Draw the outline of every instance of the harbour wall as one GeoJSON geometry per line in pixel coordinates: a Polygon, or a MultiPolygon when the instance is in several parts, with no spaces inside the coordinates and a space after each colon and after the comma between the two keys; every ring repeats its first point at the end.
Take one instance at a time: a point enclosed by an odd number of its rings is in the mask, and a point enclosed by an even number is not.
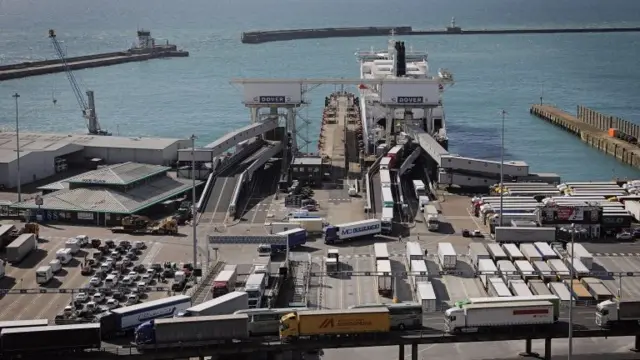
{"type": "Polygon", "coordinates": [[[243,32],[241,38],[242,43],[251,44],[255,44],[278,41],[326,38],[349,37],[380,36],[388,36],[392,31],[397,35],[403,36],[414,35],[486,35],[509,34],[545,34],[568,33],[600,33],[623,32],[640,32],[640,27],[604,27],[582,28],[510,29],[477,29],[465,30],[459,27],[448,27],[441,30],[437,29],[431,30],[415,30],[410,26],[387,26],[383,27],[355,27],[333,28],[300,29],[265,31],[257,31],[243,32]]]}
{"type": "Polygon", "coordinates": [[[629,121],[613,116],[606,115],[589,108],[581,105],[577,106],[577,111],[575,116],[552,106],[536,104],[531,106],[530,113],[535,116],[561,128],[581,138],[582,141],[616,158],[626,164],[634,167],[640,170],[640,147],[625,140],[613,137],[608,133],[610,129],[616,129],[621,132],[637,139],[640,134],[640,126],[629,121]]]}
{"type": "MultiPolygon", "coordinates": [[[[66,58],[70,70],[75,70],[98,67],[115,65],[130,62],[144,61],[157,58],[172,57],[185,57],[190,55],[187,51],[177,50],[172,45],[170,50],[159,49],[146,52],[124,51],[95,54],[83,56],[66,58]]],[[[0,81],[61,72],[65,70],[64,63],[58,58],[53,60],[48,60],[5,65],[0,66],[0,81]]]]}

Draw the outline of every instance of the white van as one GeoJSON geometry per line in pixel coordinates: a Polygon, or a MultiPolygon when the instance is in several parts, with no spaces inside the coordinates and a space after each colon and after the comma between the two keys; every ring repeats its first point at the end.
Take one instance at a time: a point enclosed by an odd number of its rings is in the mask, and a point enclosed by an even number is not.
{"type": "Polygon", "coordinates": [[[60,260],[56,259],[54,259],[49,262],[49,266],[51,267],[52,271],[54,274],[58,272],[62,269],[62,265],[60,260]]]}
{"type": "Polygon", "coordinates": [[[107,276],[104,282],[105,287],[110,288],[114,287],[116,286],[118,282],[118,278],[114,275],[112,274],[107,276]]]}
{"type": "Polygon", "coordinates": [[[36,283],[41,285],[46,283],[50,281],[53,277],[53,272],[51,267],[49,266],[40,266],[36,271],[36,283]]]}
{"type": "Polygon", "coordinates": [[[74,255],[80,250],[80,245],[78,239],[73,238],[69,238],[65,243],[65,248],[67,248],[71,250],[71,254],[74,255]]]}
{"type": "Polygon", "coordinates": [[[63,248],[65,249],[60,249],[56,251],[56,259],[58,259],[62,265],[67,264],[71,261],[73,257],[71,252],[72,250],[68,248],[63,248]]]}

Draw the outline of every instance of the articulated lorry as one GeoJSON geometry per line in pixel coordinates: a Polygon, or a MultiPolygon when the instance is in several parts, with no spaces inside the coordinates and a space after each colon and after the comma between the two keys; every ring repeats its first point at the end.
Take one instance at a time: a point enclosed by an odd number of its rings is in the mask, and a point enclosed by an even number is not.
{"type": "Polygon", "coordinates": [[[475,304],[468,304],[461,307],[456,307],[446,310],[445,315],[445,330],[449,333],[454,333],[478,331],[484,328],[496,328],[504,326],[543,325],[547,325],[555,323],[554,310],[554,305],[548,301],[511,302],[508,297],[500,298],[503,302],[475,304]]]}
{"type": "Polygon", "coordinates": [[[239,291],[235,291],[202,303],[189,308],[176,314],[176,317],[185,317],[208,316],[231,314],[240,310],[246,310],[248,307],[248,296],[246,292],[239,291]]]}
{"type": "MultiPolygon", "coordinates": [[[[275,234],[281,236],[286,236],[288,244],[290,250],[295,249],[301,246],[306,244],[308,237],[308,232],[303,228],[296,228],[285,231],[275,234]]],[[[260,244],[258,247],[258,253],[262,255],[267,255],[285,252],[287,249],[287,244],[260,244]]]]}
{"type": "Polygon", "coordinates": [[[325,244],[341,243],[347,240],[354,240],[361,237],[379,235],[381,232],[381,221],[378,219],[369,219],[371,220],[366,220],[336,225],[330,225],[325,228],[325,244]]]}
{"type": "Polygon", "coordinates": [[[179,348],[214,345],[235,340],[245,340],[249,338],[249,317],[245,314],[206,316],[179,318],[159,319],[140,325],[135,331],[135,342],[138,349],[142,351],[150,349],[179,348]]]}
{"type": "Polygon", "coordinates": [[[225,265],[224,269],[215,277],[212,286],[211,291],[214,298],[224,295],[231,292],[235,290],[236,286],[237,278],[237,265],[225,265]]]}
{"type": "Polygon", "coordinates": [[[628,324],[638,323],[640,320],[640,300],[621,300],[613,298],[613,299],[604,301],[598,304],[596,308],[596,324],[601,327],[607,328],[627,323],[628,324]]]}
{"type": "Polygon", "coordinates": [[[324,310],[304,311],[288,314],[282,317],[281,322],[280,339],[285,342],[294,341],[301,338],[322,337],[327,336],[346,335],[372,333],[388,333],[391,327],[389,313],[387,307],[382,307],[339,310],[324,310]]]}

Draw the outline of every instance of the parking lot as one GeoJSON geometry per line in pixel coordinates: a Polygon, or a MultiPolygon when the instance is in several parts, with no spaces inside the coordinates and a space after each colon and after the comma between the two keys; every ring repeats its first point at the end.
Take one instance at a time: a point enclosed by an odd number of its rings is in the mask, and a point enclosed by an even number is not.
{"type": "MultiPolygon", "coordinates": [[[[74,255],[72,260],[54,275],[53,279],[40,287],[36,282],[35,275],[37,267],[48,265],[56,256],[56,251],[65,247],[66,241],[79,235],[86,235],[91,239],[101,239],[103,244],[108,240],[113,241],[114,247],[123,240],[134,246],[138,240],[142,247],[133,258],[130,266],[125,266],[125,270],[121,270],[118,283],[131,282],[130,288],[137,288],[137,282],[146,281],[151,288],[138,294],[139,301],[151,300],[167,296],[167,290],[155,291],[160,287],[164,289],[172,287],[172,278],[162,282],[150,276],[145,276],[148,267],[154,264],[163,264],[170,261],[178,265],[192,262],[192,243],[185,235],[171,236],[141,236],[110,233],[109,229],[89,227],[70,227],[57,225],[55,226],[40,226],[40,240],[36,248],[19,263],[14,265],[7,265],[5,277],[0,282],[0,289],[22,290],[28,294],[5,294],[0,300],[0,320],[12,320],[41,318],[54,319],[72,300],[75,295],[64,289],[78,289],[86,287],[100,266],[93,267],[90,274],[82,275],[81,270],[83,262],[93,262],[93,253],[99,251],[89,246],[83,248],[74,255]],[[134,270],[134,265],[146,266],[135,279],[125,280],[124,277],[134,270]]],[[[130,251],[122,250],[119,259],[114,259],[114,263],[121,263],[130,251]]],[[[102,300],[98,305],[103,308],[107,306],[107,300],[98,295],[96,300],[102,300]]],[[[113,249],[109,249],[103,258],[95,263],[106,262],[113,249]]],[[[105,287],[106,274],[98,286],[105,287]]],[[[127,302],[126,294],[123,294],[122,305],[127,302]]],[[[190,229],[183,229],[179,232],[184,233],[190,229]]]]}

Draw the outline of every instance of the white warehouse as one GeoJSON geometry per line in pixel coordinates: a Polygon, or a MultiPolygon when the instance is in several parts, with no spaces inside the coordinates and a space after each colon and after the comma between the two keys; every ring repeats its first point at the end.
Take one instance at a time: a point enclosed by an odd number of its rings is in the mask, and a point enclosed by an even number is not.
{"type": "MultiPolygon", "coordinates": [[[[59,172],[57,165],[60,159],[72,162],[79,162],[94,158],[101,159],[102,163],[111,164],[130,162],[168,166],[177,160],[179,149],[190,147],[191,143],[189,139],[146,138],[138,137],[99,136],[80,134],[67,134],[20,133],[19,139],[20,147],[20,169],[21,183],[26,184],[52,176],[59,172]]],[[[17,178],[18,162],[16,156],[16,132],[0,132],[0,185],[10,188],[17,186],[17,178]]]]}

